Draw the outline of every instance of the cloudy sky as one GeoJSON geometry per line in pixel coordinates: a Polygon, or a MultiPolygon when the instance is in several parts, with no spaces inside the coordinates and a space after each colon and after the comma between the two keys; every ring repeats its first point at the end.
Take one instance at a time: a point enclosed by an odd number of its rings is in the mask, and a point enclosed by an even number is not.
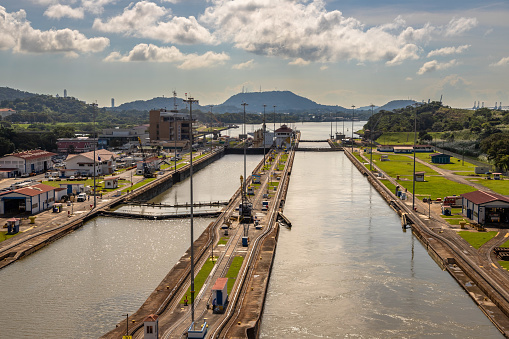
{"type": "Polygon", "coordinates": [[[244,89],[249,91],[289,90],[323,104],[349,106],[381,105],[392,99],[439,100],[441,95],[445,104],[455,107],[472,107],[475,100],[484,101],[488,107],[500,101],[509,106],[509,44],[509,1],[433,0],[150,0],[137,1],[110,0],[0,0],[0,85],[38,93],[62,95],[65,88],[69,95],[90,102],[97,101],[100,106],[109,106],[111,98],[118,104],[130,101],[170,95],[174,89],[181,98],[186,92],[200,100],[200,104],[218,104],[244,89]]]}

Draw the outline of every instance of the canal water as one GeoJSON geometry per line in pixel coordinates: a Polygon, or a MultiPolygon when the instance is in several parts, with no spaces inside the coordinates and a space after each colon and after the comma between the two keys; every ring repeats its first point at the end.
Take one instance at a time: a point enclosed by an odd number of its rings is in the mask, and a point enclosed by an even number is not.
{"type": "Polygon", "coordinates": [[[297,152],[284,211],[294,227],[281,229],[261,326],[261,338],[503,338],[500,334],[464,291],[447,272],[442,271],[410,231],[403,232],[397,215],[342,153],[297,152]]]}
{"type": "MultiPolygon", "coordinates": [[[[80,229],[20,261],[0,270],[0,284],[2,291],[0,306],[0,337],[9,339],[35,337],[48,338],[97,338],[110,330],[121,320],[123,314],[135,312],[189,247],[190,242],[189,219],[175,219],[154,221],[108,218],[101,217],[88,222],[80,229]]],[[[193,175],[195,201],[228,200],[240,185],[239,177],[243,171],[243,155],[227,155],[193,175]]],[[[160,197],[160,201],[184,203],[189,201],[189,180],[187,179],[169,190],[160,197]]],[[[199,236],[213,219],[196,218],[194,222],[195,239],[199,236]]],[[[248,174],[263,156],[247,156],[248,174]]]]}

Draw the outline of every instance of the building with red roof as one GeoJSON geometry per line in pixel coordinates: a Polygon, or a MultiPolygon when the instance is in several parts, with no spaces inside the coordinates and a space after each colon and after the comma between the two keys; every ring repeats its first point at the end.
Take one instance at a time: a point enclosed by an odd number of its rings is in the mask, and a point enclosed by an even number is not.
{"type": "Polygon", "coordinates": [[[144,339],[157,339],[159,338],[158,323],[158,315],[152,314],[150,314],[144,321],[144,339]]]}
{"type": "Polygon", "coordinates": [[[461,194],[462,200],[462,213],[468,218],[480,224],[492,223],[509,222],[509,198],[503,195],[481,191],[468,192],[470,193],[461,194]]]}
{"type": "Polygon", "coordinates": [[[40,184],[21,188],[10,191],[4,192],[0,194],[0,214],[15,214],[24,213],[35,214],[51,208],[55,202],[59,197],[56,192],[56,188],[48,185],[40,184]]]}
{"type": "Polygon", "coordinates": [[[275,130],[275,139],[276,147],[279,148],[287,147],[288,149],[291,145],[291,137],[293,133],[293,130],[287,127],[289,126],[286,125],[282,125],[281,127],[275,130]]]}
{"type": "Polygon", "coordinates": [[[0,159],[0,168],[4,168],[8,169],[17,168],[16,173],[18,175],[29,173],[41,173],[53,168],[53,164],[51,158],[57,154],[43,150],[30,150],[27,151],[9,154],[6,155],[0,159]]]}

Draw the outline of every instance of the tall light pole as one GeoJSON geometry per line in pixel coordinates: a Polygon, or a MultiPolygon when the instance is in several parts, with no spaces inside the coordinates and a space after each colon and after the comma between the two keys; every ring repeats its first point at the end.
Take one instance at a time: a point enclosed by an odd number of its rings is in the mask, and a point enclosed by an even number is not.
{"type": "Polygon", "coordinates": [[[330,111],[329,116],[331,121],[330,130],[330,136],[332,142],[332,128],[333,130],[332,123],[332,114],[330,111]]]}
{"type": "Polygon", "coordinates": [[[177,132],[176,115],[178,112],[178,108],[176,100],[176,96],[177,94],[175,90],[173,91],[174,107],[172,111],[173,115],[173,127],[174,147],[174,171],[176,174],[177,168],[177,132]]]}
{"type": "MultiPolygon", "coordinates": [[[[212,132],[210,143],[210,153],[212,153],[212,146],[213,138],[213,134],[212,132]]],[[[212,111],[213,105],[209,105],[210,107],[210,112],[213,118],[213,114],[212,111]]],[[[211,131],[212,129],[212,123],[211,125],[211,131]]]]}
{"type": "Polygon", "coordinates": [[[276,127],[275,129],[276,125],[276,112],[275,114],[276,105],[273,106],[274,111],[273,115],[274,119],[274,127],[273,134],[274,132],[273,138],[273,142],[275,142],[275,133],[276,127]]]}
{"type": "MultiPolygon", "coordinates": [[[[246,151],[247,135],[248,134],[244,133],[244,172],[243,191],[244,196],[246,192],[246,179],[247,181],[246,174],[246,151]]],[[[244,102],[243,104],[242,102],[243,109],[243,113],[244,125],[245,127],[246,117],[246,107],[248,104],[244,102]]]]}
{"type": "Polygon", "coordinates": [[[415,103],[414,120],[414,136],[413,155],[413,182],[412,201],[412,210],[416,211],[415,210],[415,180],[416,160],[416,154],[415,150],[416,146],[416,127],[417,107],[417,103],[415,103]]]}
{"type": "Polygon", "coordinates": [[[264,158],[264,169],[265,167],[266,154],[265,147],[265,143],[266,125],[265,118],[266,106],[268,105],[264,104],[263,105],[263,110],[264,108],[263,115],[263,124],[262,128],[263,132],[263,140],[264,158]]]}
{"type": "Polygon", "coordinates": [[[123,315],[121,316],[125,316],[127,317],[126,322],[126,336],[129,336],[128,326],[129,326],[128,314],[123,315]]]}
{"type": "MultiPolygon", "coordinates": [[[[373,126],[371,126],[370,131],[370,171],[372,171],[372,155],[373,147],[372,149],[373,141],[373,126]]],[[[371,109],[371,121],[373,116],[373,111],[374,105],[372,104],[370,105],[371,109]]],[[[373,120],[372,123],[373,125],[373,120]]]]}
{"type": "Polygon", "coordinates": [[[193,225],[194,221],[193,198],[193,167],[192,160],[193,156],[192,152],[193,138],[193,129],[192,106],[193,103],[198,103],[198,101],[191,97],[190,97],[183,101],[189,103],[190,115],[190,224],[191,246],[191,302],[191,310],[192,320],[193,326],[195,321],[194,316],[194,297],[195,293],[194,286],[194,248],[193,244],[194,242],[193,225]]]}
{"type": "Polygon", "coordinates": [[[353,133],[354,127],[354,110],[356,106],[354,105],[350,106],[352,107],[352,130],[351,135],[352,135],[351,139],[352,147],[351,146],[352,151],[352,155],[353,155],[354,141],[353,133]]]}
{"type": "Polygon", "coordinates": [[[97,204],[96,201],[96,160],[97,162],[96,155],[96,151],[97,141],[95,137],[95,129],[96,111],[98,104],[96,103],[92,103],[91,105],[93,108],[93,142],[94,146],[93,153],[93,178],[94,190],[93,188],[94,196],[94,204],[93,206],[95,210],[97,204]]]}

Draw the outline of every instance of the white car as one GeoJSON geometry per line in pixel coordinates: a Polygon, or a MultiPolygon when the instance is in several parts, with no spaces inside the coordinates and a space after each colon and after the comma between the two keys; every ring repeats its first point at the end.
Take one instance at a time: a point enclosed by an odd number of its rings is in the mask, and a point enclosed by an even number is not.
{"type": "Polygon", "coordinates": [[[77,202],[82,202],[86,201],[87,197],[86,193],[80,193],[77,197],[77,202]]]}

